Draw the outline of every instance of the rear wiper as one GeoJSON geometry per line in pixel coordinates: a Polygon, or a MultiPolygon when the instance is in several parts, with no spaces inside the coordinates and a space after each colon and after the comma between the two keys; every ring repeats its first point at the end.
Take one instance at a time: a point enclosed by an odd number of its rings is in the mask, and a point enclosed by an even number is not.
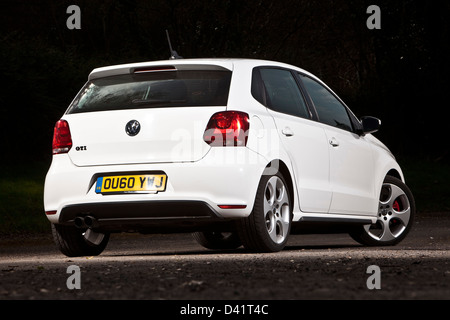
{"type": "Polygon", "coordinates": [[[131,101],[133,104],[144,105],[164,104],[177,103],[184,103],[188,100],[172,100],[154,99],[145,100],[141,99],[135,99],[131,101]]]}

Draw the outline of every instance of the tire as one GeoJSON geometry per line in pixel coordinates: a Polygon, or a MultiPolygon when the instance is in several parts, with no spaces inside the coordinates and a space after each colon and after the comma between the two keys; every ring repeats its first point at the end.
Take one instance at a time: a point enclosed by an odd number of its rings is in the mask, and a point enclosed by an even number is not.
{"type": "Polygon", "coordinates": [[[193,237],[199,244],[208,249],[219,250],[236,249],[242,245],[240,239],[236,233],[222,232],[196,232],[192,234],[193,237]]]}
{"type": "Polygon", "coordinates": [[[56,224],[52,224],[52,233],[54,241],[62,253],[68,257],[91,256],[96,256],[102,253],[108,243],[110,234],[106,233],[100,233],[96,232],[91,229],[80,229],[75,227],[56,224]]]}
{"type": "Polygon", "coordinates": [[[237,222],[237,228],[239,236],[245,248],[252,251],[261,252],[277,252],[283,250],[287,242],[289,236],[292,223],[292,206],[288,188],[282,174],[278,172],[276,175],[264,175],[261,179],[258,187],[253,210],[249,217],[242,219],[237,222]]]}
{"type": "Polygon", "coordinates": [[[392,246],[401,242],[409,232],[413,224],[415,212],[415,203],[414,198],[409,188],[400,180],[391,176],[387,176],[384,181],[381,190],[378,211],[377,220],[376,224],[361,226],[350,232],[350,236],[359,243],[369,246],[392,246]]]}

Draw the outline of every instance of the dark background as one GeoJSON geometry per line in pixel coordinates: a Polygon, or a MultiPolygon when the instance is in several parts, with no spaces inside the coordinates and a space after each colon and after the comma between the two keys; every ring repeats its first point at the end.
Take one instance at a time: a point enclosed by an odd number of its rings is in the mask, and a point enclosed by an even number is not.
{"type": "Polygon", "coordinates": [[[58,0],[1,0],[0,5],[0,144],[1,150],[0,163],[26,163],[30,161],[50,161],[53,127],[86,80],[89,73],[95,67],[121,63],[166,59],[170,54],[164,29],[169,30],[174,49],[185,58],[220,57],[236,57],[269,59],[293,64],[311,72],[326,82],[349,106],[357,116],[374,115],[383,121],[382,129],[376,134],[397,156],[446,163],[450,162],[448,130],[450,36],[449,31],[450,1],[370,1],[342,0],[329,1],[231,0],[186,1],[164,0],[141,1],[95,0],[62,1],[58,0]],[[81,30],[69,30],[66,26],[67,6],[77,4],[81,10],[81,30]],[[365,12],[370,4],[377,4],[381,10],[381,30],[369,30],[366,25],[369,15],[365,12]]]}

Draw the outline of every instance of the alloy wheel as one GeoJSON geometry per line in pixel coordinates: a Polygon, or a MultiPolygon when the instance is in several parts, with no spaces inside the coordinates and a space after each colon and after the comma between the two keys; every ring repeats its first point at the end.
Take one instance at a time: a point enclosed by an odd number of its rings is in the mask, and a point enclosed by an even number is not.
{"type": "Polygon", "coordinates": [[[290,227],[290,209],[288,192],[282,180],[277,176],[273,176],[268,181],[265,188],[264,197],[265,224],[268,233],[273,242],[279,244],[283,242],[288,235],[290,227]]]}
{"type": "Polygon", "coordinates": [[[394,184],[390,183],[384,183],[381,191],[377,221],[376,225],[369,225],[365,226],[368,235],[377,241],[386,242],[394,240],[400,236],[406,229],[409,224],[411,216],[411,205],[405,192],[401,188],[394,184]]]}

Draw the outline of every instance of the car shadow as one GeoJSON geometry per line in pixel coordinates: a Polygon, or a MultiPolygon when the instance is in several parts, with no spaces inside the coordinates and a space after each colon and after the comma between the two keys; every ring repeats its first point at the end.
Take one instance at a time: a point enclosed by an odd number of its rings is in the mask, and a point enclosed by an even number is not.
{"type": "MultiPolygon", "coordinates": [[[[241,255],[270,254],[276,255],[278,253],[261,253],[254,251],[248,250],[240,246],[239,248],[230,250],[221,249],[217,250],[206,249],[190,250],[192,249],[187,250],[183,249],[179,250],[170,250],[166,251],[164,250],[152,252],[140,252],[124,253],[104,252],[101,256],[116,257],[150,256],[192,256],[196,255],[201,256],[224,255],[232,255],[237,254],[241,255]]],[[[305,251],[319,250],[338,249],[360,248],[364,246],[357,244],[324,244],[322,245],[287,245],[282,252],[305,251]]]]}

